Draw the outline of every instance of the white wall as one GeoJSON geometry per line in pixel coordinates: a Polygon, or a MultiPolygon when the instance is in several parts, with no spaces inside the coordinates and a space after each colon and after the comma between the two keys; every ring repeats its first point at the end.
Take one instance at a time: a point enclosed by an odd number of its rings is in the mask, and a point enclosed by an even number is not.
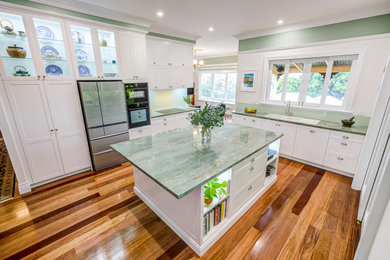
{"type": "Polygon", "coordinates": [[[238,66],[239,70],[256,70],[258,76],[255,80],[256,88],[256,92],[241,92],[237,85],[236,102],[252,103],[256,103],[260,102],[263,89],[263,76],[264,62],[265,58],[269,56],[281,56],[312,55],[337,52],[340,51],[353,51],[357,50],[363,52],[362,56],[363,60],[359,76],[358,74],[356,89],[352,102],[351,110],[355,113],[357,113],[371,116],[374,106],[375,101],[379,90],[384,71],[390,52],[390,35],[372,37],[367,37],[323,43],[302,47],[286,48],[282,50],[262,50],[247,52],[241,52],[238,56],[238,66]]]}

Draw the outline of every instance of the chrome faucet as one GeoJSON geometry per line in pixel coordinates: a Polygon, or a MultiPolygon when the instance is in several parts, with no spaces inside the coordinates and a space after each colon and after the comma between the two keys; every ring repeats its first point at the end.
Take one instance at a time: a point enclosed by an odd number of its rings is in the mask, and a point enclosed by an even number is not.
{"type": "Polygon", "coordinates": [[[290,111],[291,106],[291,102],[289,100],[286,106],[287,110],[285,113],[287,116],[291,116],[292,114],[290,111]]]}

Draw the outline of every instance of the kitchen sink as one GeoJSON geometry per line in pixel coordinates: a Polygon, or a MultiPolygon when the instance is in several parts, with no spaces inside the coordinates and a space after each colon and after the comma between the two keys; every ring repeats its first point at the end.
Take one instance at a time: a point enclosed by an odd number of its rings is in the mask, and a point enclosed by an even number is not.
{"type": "Polygon", "coordinates": [[[311,125],[316,125],[321,121],[319,120],[311,119],[298,117],[292,116],[283,115],[279,114],[268,114],[264,116],[271,119],[274,119],[299,123],[311,125]]]}

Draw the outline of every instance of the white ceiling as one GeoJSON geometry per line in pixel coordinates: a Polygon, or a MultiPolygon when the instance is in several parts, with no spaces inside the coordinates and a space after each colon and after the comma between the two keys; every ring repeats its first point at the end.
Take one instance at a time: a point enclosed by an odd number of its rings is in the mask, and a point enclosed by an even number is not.
{"type": "Polygon", "coordinates": [[[280,31],[330,23],[366,17],[389,12],[390,0],[328,0],[324,1],[302,0],[279,0],[275,1],[265,0],[200,0],[194,1],[172,0],[78,0],[84,3],[113,10],[127,15],[135,20],[139,19],[149,20],[151,24],[150,31],[191,39],[197,39],[196,47],[205,50],[198,54],[202,56],[217,55],[238,52],[238,40],[233,36],[251,36],[280,31]],[[163,11],[165,15],[161,18],[156,16],[156,11],[163,11]],[[276,25],[279,19],[285,20],[283,25],[276,25]],[[208,30],[209,26],[215,27],[213,33],[208,30]]]}

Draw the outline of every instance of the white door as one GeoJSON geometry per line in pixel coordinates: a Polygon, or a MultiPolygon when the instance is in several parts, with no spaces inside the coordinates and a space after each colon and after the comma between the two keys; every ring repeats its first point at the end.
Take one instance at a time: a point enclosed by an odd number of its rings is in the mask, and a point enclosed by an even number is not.
{"type": "Polygon", "coordinates": [[[277,132],[282,133],[284,134],[280,142],[280,153],[285,155],[292,156],[293,154],[294,146],[296,131],[296,125],[270,120],[263,120],[262,125],[265,129],[277,132]]]}
{"type": "Polygon", "coordinates": [[[134,70],[132,60],[132,40],[131,33],[129,32],[118,32],[118,45],[121,61],[120,65],[121,67],[121,73],[122,71],[121,77],[125,79],[131,79],[131,80],[135,79],[134,70]]]}
{"type": "Polygon", "coordinates": [[[311,127],[299,126],[297,128],[293,152],[293,156],[300,159],[312,162],[318,164],[323,164],[325,154],[329,137],[330,131],[311,127]]]}
{"type": "Polygon", "coordinates": [[[191,46],[182,46],[181,49],[181,66],[186,67],[193,67],[193,47],[191,46]]]}
{"type": "Polygon", "coordinates": [[[54,124],[55,135],[56,135],[65,173],[70,173],[91,167],[88,145],[82,116],[81,105],[79,99],[77,87],[73,81],[49,82],[45,81],[44,85],[48,97],[49,105],[54,124]]]}
{"type": "MultiPolygon", "coordinates": [[[[132,43],[131,47],[132,51],[132,62],[133,74],[137,80],[144,79],[146,79],[146,38],[145,34],[137,33],[132,33],[132,43]]],[[[130,46],[125,46],[125,47],[129,47],[130,46]]]]}
{"type": "Polygon", "coordinates": [[[17,127],[23,146],[34,183],[40,182],[52,178],[62,175],[64,172],[54,129],[55,129],[50,114],[44,87],[42,81],[30,81],[26,82],[18,81],[12,82],[5,82],[7,92],[17,127]]]}
{"type": "Polygon", "coordinates": [[[156,63],[153,65],[166,66],[171,62],[169,62],[168,63],[170,51],[170,43],[165,41],[154,41],[154,60],[156,60],[152,63],[156,63]]]}

